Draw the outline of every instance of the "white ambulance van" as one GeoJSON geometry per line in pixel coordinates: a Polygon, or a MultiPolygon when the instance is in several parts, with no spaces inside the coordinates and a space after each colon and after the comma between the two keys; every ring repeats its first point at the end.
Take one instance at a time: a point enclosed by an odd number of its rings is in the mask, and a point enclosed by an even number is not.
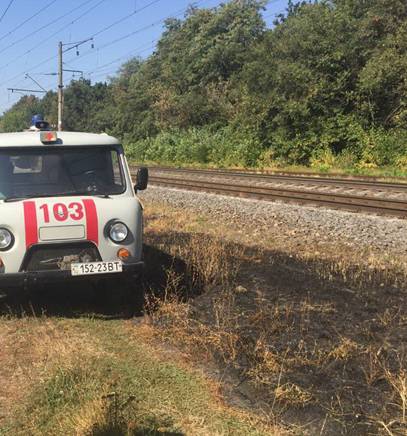
{"type": "Polygon", "coordinates": [[[0,290],[7,293],[9,289],[47,282],[115,277],[135,277],[143,270],[142,254],[143,210],[136,193],[147,188],[148,171],[145,167],[138,170],[136,183],[134,187],[123,150],[118,140],[105,134],[97,134],[70,132],[56,132],[48,129],[48,124],[37,117],[34,126],[25,132],[0,134],[0,290]]]}

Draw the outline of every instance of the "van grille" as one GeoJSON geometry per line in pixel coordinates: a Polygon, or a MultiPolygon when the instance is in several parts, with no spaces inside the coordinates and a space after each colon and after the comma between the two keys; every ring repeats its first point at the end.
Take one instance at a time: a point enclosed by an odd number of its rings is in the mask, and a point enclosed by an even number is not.
{"type": "Polygon", "coordinates": [[[47,271],[54,270],[69,270],[71,267],[71,263],[80,263],[101,261],[101,258],[99,252],[96,246],[89,242],[82,243],[45,244],[33,245],[27,252],[25,256],[19,272],[47,271]]]}

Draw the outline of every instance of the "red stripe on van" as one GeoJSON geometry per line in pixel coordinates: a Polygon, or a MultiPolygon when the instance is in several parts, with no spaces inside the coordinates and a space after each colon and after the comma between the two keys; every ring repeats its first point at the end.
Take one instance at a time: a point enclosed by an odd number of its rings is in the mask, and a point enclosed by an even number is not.
{"type": "Polygon", "coordinates": [[[25,233],[26,249],[35,244],[38,243],[38,228],[37,221],[36,206],[34,201],[27,201],[23,203],[24,211],[25,233]]]}
{"type": "Polygon", "coordinates": [[[97,210],[94,201],[86,198],[83,202],[85,208],[86,218],[86,224],[87,240],[94,242],[97,246],[98,242],[98,221],[97,210]]]}

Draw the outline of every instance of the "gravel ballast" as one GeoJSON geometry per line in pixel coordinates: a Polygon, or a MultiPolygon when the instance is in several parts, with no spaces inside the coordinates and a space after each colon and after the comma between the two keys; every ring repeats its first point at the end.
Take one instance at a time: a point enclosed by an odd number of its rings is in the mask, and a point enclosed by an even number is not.
{"type": "Polygon", "coordinates": [[[256,235],[269,231],[276,234],[289,236],[291,242],[296,239],[306,239],[308,243],[314,243],[318,246],[322,244],[332,244],[338,242],[353,247],[403,254],[407,254],[407,220],[321,208],[276,202],[239,198],[208,193],[182,190],[154,186],[151,186],[140,195],[141,199],[147,203],[163,203],[182,210],[193,210],[208,217],[213,222],[232,224],[246,229],[248,234],[252,233],[256,235]]]}

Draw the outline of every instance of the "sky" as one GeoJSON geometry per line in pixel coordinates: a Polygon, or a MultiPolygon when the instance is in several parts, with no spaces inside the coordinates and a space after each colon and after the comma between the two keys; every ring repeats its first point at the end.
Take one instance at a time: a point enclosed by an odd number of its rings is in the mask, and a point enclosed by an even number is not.
{"type": "MultiPolygon", "coordinates": [[[[64,69],[83,71],[83,77],[92,81],[102,81],[115,73],[123,62],[135,56],[148,57],[154,50],[155,45],[163,30],[163,20],[169,17],[182,18],[188,6],[192,4],[201,8],[210,8],[226,2],[225,0],[125,0],[0,0],[0,114],[14,104],[24,93],[8,91],[8,88],[19,88],[35,90],[57,90],[57,57],[59,40],[64,43],[64,69]],[[75,45],[90,38],[94,39],[79,45],[77,49],[75,45]]],[[[276,15],[284,11],[289,0],[270,0],[263,15],[267,24],[271,25],[276,15]]],[[[64,72],[64,83],[68,84],[72,79],[80,77],[80,73],[64,72]]]]}

